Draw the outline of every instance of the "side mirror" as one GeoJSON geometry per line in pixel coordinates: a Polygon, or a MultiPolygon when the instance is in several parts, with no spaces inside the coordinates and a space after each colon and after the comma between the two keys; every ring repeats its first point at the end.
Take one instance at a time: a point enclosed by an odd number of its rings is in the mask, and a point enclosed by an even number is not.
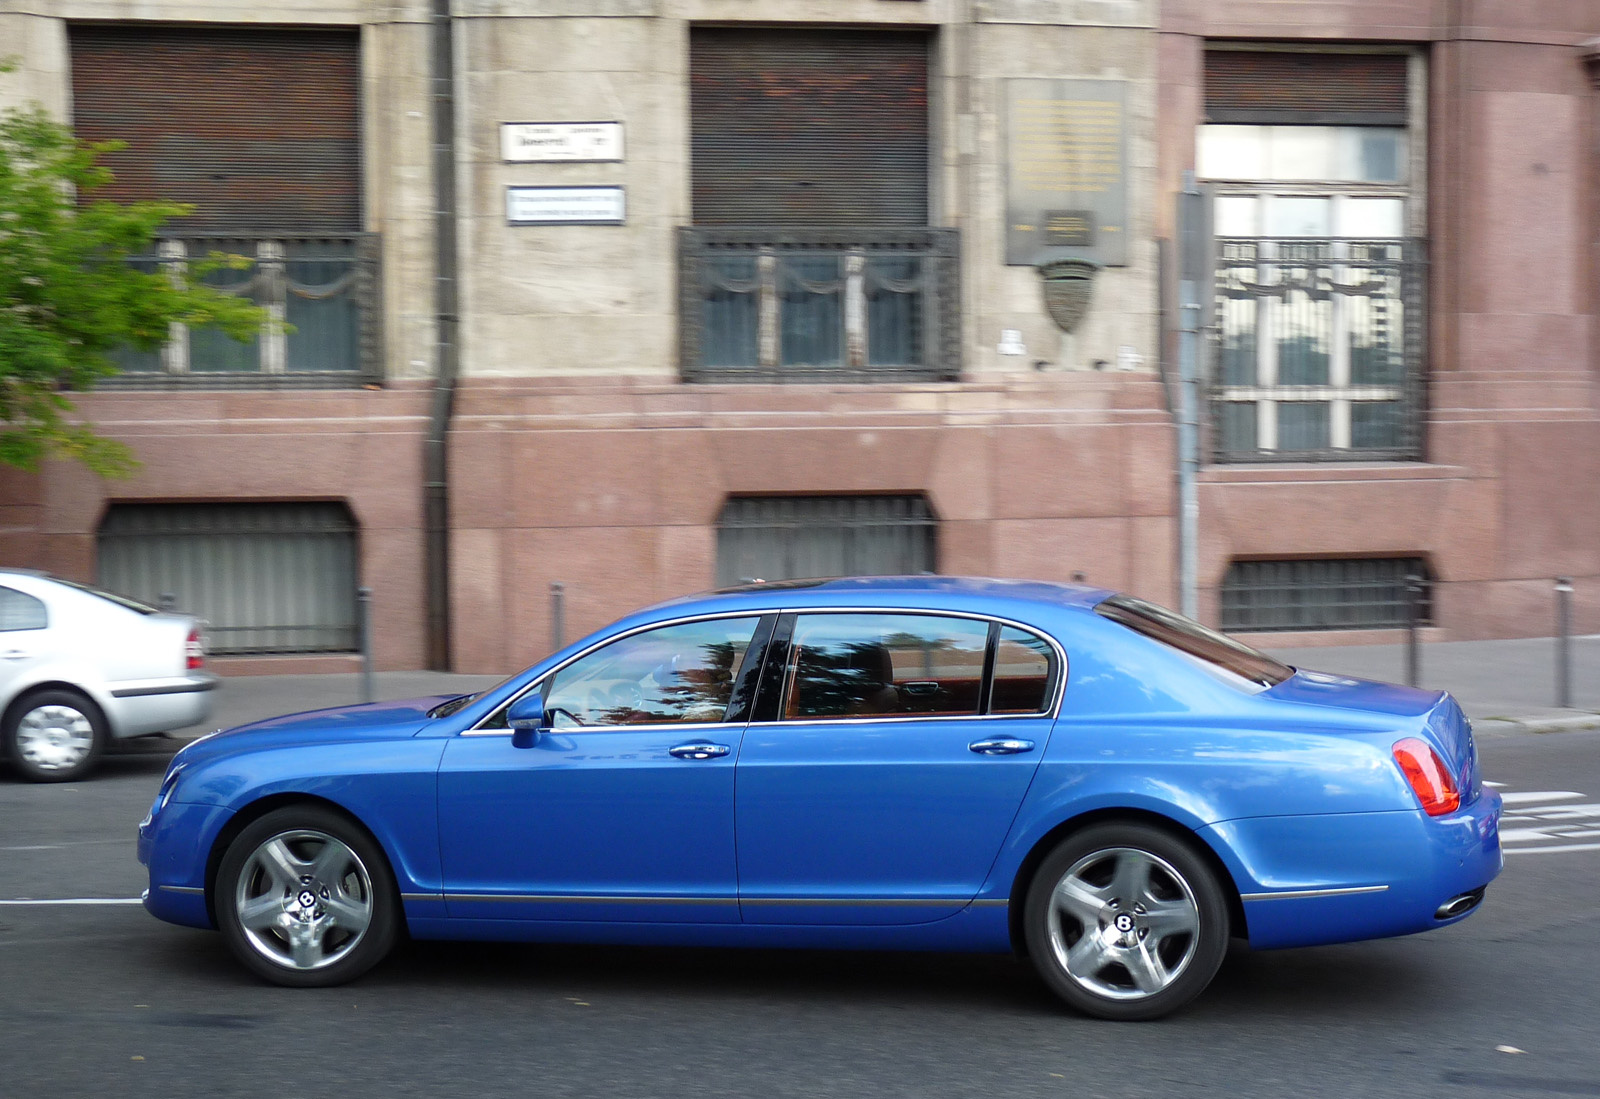
{"type": "Polygon", "coordinates": [[[548,729],[541,689],[528,692],[513,702],[507,712],[507,721],[512,731],[512,743],[514,748],[532,748],[537,741],[539,733],[548,729]]]}

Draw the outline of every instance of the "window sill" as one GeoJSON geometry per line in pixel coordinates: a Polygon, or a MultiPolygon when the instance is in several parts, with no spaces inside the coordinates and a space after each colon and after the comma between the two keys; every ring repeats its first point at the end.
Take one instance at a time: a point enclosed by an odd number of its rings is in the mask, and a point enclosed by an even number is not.
{"type": "Polygon", "coordinates": [[[1379,461],[1368,462],[1351,461],[1347,462],[1303,462],[1232,464],[1202,468],[1198,474],[1198,482],[1216,484],[1281,482],[1285,483],[1469,479],[1475,475],[1469,467],[1418,462],[1379,461]]]}

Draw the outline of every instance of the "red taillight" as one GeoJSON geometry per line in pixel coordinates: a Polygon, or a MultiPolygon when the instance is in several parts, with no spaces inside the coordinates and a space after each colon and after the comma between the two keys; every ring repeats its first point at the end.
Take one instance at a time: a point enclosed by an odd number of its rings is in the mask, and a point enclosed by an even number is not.
{"type": "Polygon", "coordinates": [[[1460,807],[1460,794],[1452,777],[1441,759],[1427,743],[1417,738],[1404,738],[1393,745],[1393,755],[1427,814],[1437,816],[1453,812],[1460,807]]]}
{"type": "Polygon", "coordinates": [[[200,630],[197,626],[190,629],[186,642],[186,668],[190,671],[200,670],[204,668],[205,658],[204,648],[200,630]]]}

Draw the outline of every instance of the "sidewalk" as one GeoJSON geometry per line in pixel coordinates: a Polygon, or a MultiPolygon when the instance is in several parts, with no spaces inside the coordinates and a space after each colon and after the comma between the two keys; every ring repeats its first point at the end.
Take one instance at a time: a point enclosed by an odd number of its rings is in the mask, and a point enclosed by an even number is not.
{"type": "MultiPolygon", "coordinates": [[[[1451,690],[1480,732],[1525,733],[1600,727],[1600,635],[1572,638],[1572,709],[1554,707],[1554,640],[1550,638],[1435,643],[1422,645],[1420,685],[1426,688],[1451,690]]],[[[175,734],[182,738],[286,713],[360,702],[363,681],[356,673],[327,675],[241,676],[227,678],[216,694],[213,715],[208,723],[175,734]]],[[[1400,682],[1405,679],[1403,645],[1270,649],[1271,654],[1294,666],[1363,678],[1400,682]]],[[[385,700],[476,691],[496,683],[501,676],[414,671],[376,673],[375,697],[385,700]]]]}

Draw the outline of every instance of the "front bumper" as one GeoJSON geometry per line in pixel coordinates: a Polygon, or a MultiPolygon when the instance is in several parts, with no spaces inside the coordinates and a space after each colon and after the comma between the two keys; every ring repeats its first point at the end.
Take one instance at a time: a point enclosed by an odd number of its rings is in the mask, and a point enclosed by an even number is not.
{"type": "Polygon", "coordinates": [[[145,818],[139,825],[138,860],[148,868],[150,885],[143,898],[145,907],[152,914],[171,923],[204,928],[214,927],[205,897],[207,856],[220,830],[233,813],[224,807],[173,802],[166,805],[145,818]]]}
{"type": "Polygon", "coordinates": [[[1432,818],[1421,811],[1250,818],[1210,825],[1199,833],[1220,853],[1240,889],[1251,946],[1261,948],[1306,946],[1409,934],[1461,921],[1477,908],[1475,904],[1441,917],[1440,908],[1457,897],[1482,889],[1499,874],[1503,861],[1499,840],[1500,795],[1486,789],[1471,804],[1447,816],[1432,818]]]}

